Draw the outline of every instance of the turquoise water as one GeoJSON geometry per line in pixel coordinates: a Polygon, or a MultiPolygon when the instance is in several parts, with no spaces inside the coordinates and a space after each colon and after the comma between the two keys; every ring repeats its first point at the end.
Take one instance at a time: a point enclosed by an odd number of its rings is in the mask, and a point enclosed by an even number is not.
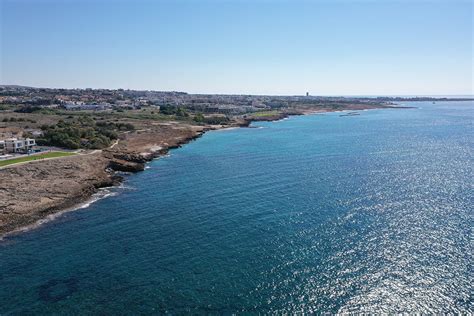
{"type": "Polygon", "coordinates": [[[0,242],[0,314],[116,314],[197,313],[226,314],[240,312],[283,313],[306,312],[473,312],[472,287],[473,164],[474,142],[473,131],[474,107],[472,102],[439,102],[435,104],[419,102],[416,109],[362,111],[360,116],[341,117],[336,113],[291,118],[283,121],[253,124],[257,127],[210,132],[198,140],[172,152],[170,156],[153,162],[146,171],[127,178],[125,188],[115,189],[118,195],[97,201],[88,208],[68,213],[38,228],[0,242]]]}

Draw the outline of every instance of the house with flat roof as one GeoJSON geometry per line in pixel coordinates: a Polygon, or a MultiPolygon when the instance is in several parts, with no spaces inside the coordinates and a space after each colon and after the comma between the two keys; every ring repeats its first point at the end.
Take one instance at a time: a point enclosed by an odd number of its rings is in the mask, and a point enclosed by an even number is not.
{"type": "Polygon", "coordinates": [[[10,139],[0,140],[0,153],[27,153],[32,150],[36,143],[34,139],[26,138],[25,139],[9,138],[10,139]]]}

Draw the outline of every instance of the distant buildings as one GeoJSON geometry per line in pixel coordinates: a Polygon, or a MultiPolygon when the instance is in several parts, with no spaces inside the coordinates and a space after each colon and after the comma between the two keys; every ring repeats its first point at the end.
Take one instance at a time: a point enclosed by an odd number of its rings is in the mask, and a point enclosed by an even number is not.
{"type": "Polygon", "coordinates": [[[9,153],[27,153],[31,150],[32,150],[36,143],[34,139],[26,138],[25,139],[9,138],[10,139],[0,140],[0,153],[4,154],[9,153]]]}
{"type": "Polygon", "coordinates": [[[80,102],[69,102],[64,104],[64,108],[67,110],[104,110],[109,109],[113,106],[107,103],[93,104],[87,104],[83,102],[79,101],[80,102]]]}

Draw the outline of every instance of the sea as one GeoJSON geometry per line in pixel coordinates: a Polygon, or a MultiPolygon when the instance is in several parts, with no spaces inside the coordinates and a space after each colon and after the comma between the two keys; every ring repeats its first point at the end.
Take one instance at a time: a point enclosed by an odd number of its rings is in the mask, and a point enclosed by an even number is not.
{"type": "Polygon", "coordinates": [[[112,189],[107,196],[75,211],[68,212],[35,228],[0,240],[0,315],[65,315],[220,314],[453,313],[474,313],[473,293],[474,153],[474,103],[470,101],[454,102],[405,102],[400,104],[414,108],[357,111],[357,116],[339,112],[294,117],[276,122],[257,122],[246,128],[213,131],[149,164],[145,171],[126,177],[124,186],[112,189]]]}

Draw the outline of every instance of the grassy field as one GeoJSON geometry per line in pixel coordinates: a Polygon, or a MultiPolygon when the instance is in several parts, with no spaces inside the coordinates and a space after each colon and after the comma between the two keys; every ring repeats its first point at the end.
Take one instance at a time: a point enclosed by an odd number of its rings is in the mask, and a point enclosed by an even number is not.
{"type": "Polygon", "coordinates": [[[15,159],[3,160],[0,161],[0,167],[2,167],[13,164],[24,162],[39,160],[49,158],[53,158],[69,156],[76,155],[76,153],[68,152],[48,152],[46,153],[27,156],[16,158],[15,159]]]}
{"type": "Polygon", "coordinates": [[[251,113],[252,116],[257,117],[262,117],[278,115],[279,113],[279,111],[273,110],[269,111],[264,111],[251,113]]]}

